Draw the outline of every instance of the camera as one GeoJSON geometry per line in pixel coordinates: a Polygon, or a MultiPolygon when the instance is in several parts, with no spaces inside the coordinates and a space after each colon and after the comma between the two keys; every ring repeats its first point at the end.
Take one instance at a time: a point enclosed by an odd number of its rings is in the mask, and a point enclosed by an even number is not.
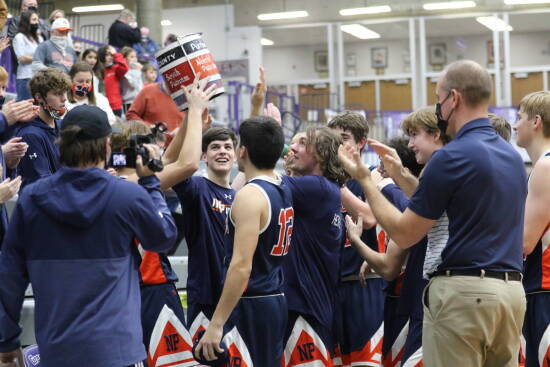
{"type": "Polygon", "coordinates": [[[148,149],[143,144],[150,144],[154,143],[157,135],[167,131],[167,124],[163,122],[157,122],[151,129],[151,133],[147,134],[134,134],[130,135],[128,147],[124,148],[122,152],[113,152],[111,156],[111,166],[115,168],[120,168],[124,167],[131,168],[136,168],[136,160],[139,154],[142,158],[142,163],[154,172],[160,172],[163,168],[163,162],[159,159],[151,159],[148,149]]]}

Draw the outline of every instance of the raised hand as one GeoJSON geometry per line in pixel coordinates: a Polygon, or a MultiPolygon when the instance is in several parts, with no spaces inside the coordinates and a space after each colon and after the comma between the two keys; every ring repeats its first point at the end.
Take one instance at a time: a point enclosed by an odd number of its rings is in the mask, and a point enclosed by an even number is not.
{"type": "Polygon", "coordinates": [[[265,108],[264,109],[264,116],[267,116],[272,118],[282,126],[282,120],[281,113],[278,107],[276,106],[272,103],[268,103],[267,107],[265,108]]]}
{"type": "Polygon", "coordinates": [[[363,220],[361,216],[358,216],[357,222],[354,222],[351,216],[347,215],[346,216],[345,220],[346,224],[346,230],[348,239],[353,243],[361,237],[363,230],[363,220]]]}
{"type": "Polygon", "coordinates": [[[376,140],[372,139],[368,139],[367,142],[369,146],[373,148],[376,153],[380,158],[382,160],[384,173],[385,172],[390,178],[394,179],[401,174],[403,167],[402,162],[396,150],[376,140]]]}
{"type": "Polygon", "coordinates": [[[208,78],[200,80],[200,73],[197,73],[194,81],[191,85],[186,87],[181,87],[185,95],[189,105],[189,111],[197,111],[202,114],[205,109],[207,108],[208,102],[213,95],[215,94],[216,84],[212,84],[205,89],[208,82],[208,78]]]}
{"type": "Polygon", "coordinates": [[[264,103],[267,90],[267,85],[265,79],[265,70],[261,65],[259,69],[260,75],[260,80],[257,84],[251,97],[251,105],[252,103],[251,114],[253,116],[260,116],[262,112],[262,108],[264,103]]]}
{"type": "Polygon", "coordinates": [[[340,145],[338,151],[338,155],[339,159],[347,173],[353,178],[357,180],[370,179],[371,175],[370,171],[366,165],[362,162],[360,154],[355,147],[344,145],[340,145]]]}

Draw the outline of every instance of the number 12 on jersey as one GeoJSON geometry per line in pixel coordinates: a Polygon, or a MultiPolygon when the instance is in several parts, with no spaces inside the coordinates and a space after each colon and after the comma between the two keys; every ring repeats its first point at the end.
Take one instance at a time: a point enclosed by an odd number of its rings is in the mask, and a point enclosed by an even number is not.
{"type": "Polygon", "coordinates": [[[281,208],[278,220],[279,230],[279,234],[277,244],[273,247],[271,251],[271,255],[276,256],[283,256],[287,254],[290,245],[293,228],[294,211],[292,207],[288,208],[282,209],[281,208]]]}

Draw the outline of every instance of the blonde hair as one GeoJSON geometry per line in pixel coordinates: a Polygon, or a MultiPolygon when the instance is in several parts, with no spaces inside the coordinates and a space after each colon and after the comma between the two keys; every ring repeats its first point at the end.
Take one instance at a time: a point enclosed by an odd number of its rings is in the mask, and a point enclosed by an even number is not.
{"type": "Polygon", "coordinates": [[[505,140],[509,142],[510,141],[512,132],[511,125],[502,117],[493,113],[489,113],[488,116],[489,119],[493,128],[497,133],[499,135],[505,140]]]}
{"type": "Polygon", "coordinates": [[[537,91],[539,92],[534,92],[527,95],[520,101],[519,106],[519,110],[526,113],[529,119],[531,119],[538,115],[540,116],[543,122],[543,137],[550,137],[550,92],[546,91],[537,91]]]}
{"type": "Polygon", "coordinates": [[[417,110],[408,115],[402,122],[401,128],[404,133],[409,136],[415,131],[421,129],[425,131],[431,135],[440,134],[440,140],[445,144],[451,140],[447,134],[442,134],[437,125],[437,117],[435,113],[435,108],[430,106],[431,107],[424,107],[417,110]]]}

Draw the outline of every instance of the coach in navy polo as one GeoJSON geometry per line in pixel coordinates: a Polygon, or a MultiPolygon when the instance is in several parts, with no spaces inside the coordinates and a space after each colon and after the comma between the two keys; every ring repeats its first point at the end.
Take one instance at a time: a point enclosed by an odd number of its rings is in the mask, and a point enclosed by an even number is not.
{"type": "Polygon", "coordinates": [[[424,364],[431,367],[450,366],[494,366],[505,367],[517,366],[521,331],[525,310],[525,295],[521,285],[524,202],[527,193],[525,167],[518,153],[494,132],[487,117],[492,81],[487,71],[477,63],[463,60],[450,64],[439,77],[436,90],[438,102],[437,109],[439,127],[446,130],[453,140],[434,154],[424,171],[417,190],[412,197],[408,208],[402,215],[379,193],[369,174],[356,155],[344,148],[340,148],[340,156],[352,176],[360,181],[377,220],[399,246],[405,248],[410,247],[428,233],[439,217],[446,212],[449,219],[449,241],[442,249],[430,248],[429,242],[426,258],[433,252],[441,251],[430,275],[431,279],[424,293],[423,349],[424,364]]]}

